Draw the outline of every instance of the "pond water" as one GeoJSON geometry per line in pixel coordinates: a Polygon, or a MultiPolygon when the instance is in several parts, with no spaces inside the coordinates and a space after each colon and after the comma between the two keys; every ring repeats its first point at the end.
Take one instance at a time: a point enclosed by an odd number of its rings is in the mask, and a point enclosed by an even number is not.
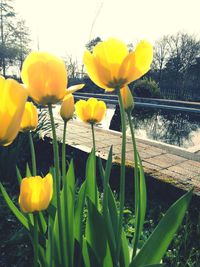
{"type": "MultiPolygon", "coordinates": [[[[132,118],[133,124],[135,128],[136,137],[147,139],[154,140],[173,145],[185,148],[190,148],[196,146],[200,146],[200,114],[192,113],[181,111],[162,110],[157,108],[153,109],[146,108],[136,107],[132,114],[132,118]]],[[[108,108],[105,120],[101,123],[100,127],[108,129],[113,115],[115,111],[114,107],[108,108]]],[[[127,134],[130,134],[130,130],[127,126],[127,134]]]]}

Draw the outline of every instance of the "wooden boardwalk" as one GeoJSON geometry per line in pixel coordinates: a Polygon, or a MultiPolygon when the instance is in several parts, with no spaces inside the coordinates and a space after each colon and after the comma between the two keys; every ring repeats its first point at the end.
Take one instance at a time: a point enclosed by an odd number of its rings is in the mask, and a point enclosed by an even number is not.
{"type": "MultiPolygon", "coordinates": [[[[194,193],[200,196],[200,161],[197,159],[190,159],[193,153],[185,153],[180,149],[170,148],[170,145],[167,150],[161,146],[150,143],[147,141],[136,139],[139,152],[142,160],[145,173],[154,178],[172,184],[181,189],[188,190],[194,187],[194,193]]],[[[96,127],[95,129],[96,147],[97,153],[101,158],[106,159],[111,145],[113,145],[113,163],[120,164],[121,158],[121,133],[101,129],[96,127]]],[[[90,126],[86,124],[73,120],[68,123],[67,132],[66,143],[75,149],[78,149],[88,153],[91,151],[92,145],[92,136],[90,126]]],[[[133,158],[133,150],[130,136],[127,136],[126,153],[126,165],[129,166],[134,167],[133,158]]],[[[63,124],[61,119],[56,118],[56,122],[58,123],[57,132],[58,140],[62,141],[63,129],[63,124]]],[[[51,137],[51,133],[46,133],[45,136],[51,137]]]]}

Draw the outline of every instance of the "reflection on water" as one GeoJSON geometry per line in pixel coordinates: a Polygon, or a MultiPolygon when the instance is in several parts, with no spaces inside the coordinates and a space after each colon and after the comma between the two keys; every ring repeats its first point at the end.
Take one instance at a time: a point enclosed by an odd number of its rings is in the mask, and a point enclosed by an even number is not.
{"type": "MultiPolygon", "coordinates": [[[[191,113],[185,112],[175,111],[156,109],[148,109],[139,107],[141,108],[135,108],[132,114],[132,121],[135,126],[136,136],[153,140],[159,141],[177,146],[186,148],[198,145],[200,142],[200,114],[191,113]]],[[[129,134],[129,129],[127,131],[129,134]]]]}
{"type": "MultiPolygon", "coordinates": [[[[200,145],[200,114],[185,112],[167,110],[142,108],[140,107],[134,109],[132,115],[132,119],[135,130],[136,136],[140,138],[154,140],[174,145],[181,147],[187,148],[195,146],[200,145]]],[[[115,113],[115,117],[113,117],[115,111],[114,106],[112,108],[108,108],[105,120],[99,126],[105,129],[109,129],[110,122],[112,121],[112,126],[110,129],[119,130],[120,128],[120,121],[119,112],[115,113]],[[113,129],[113,125],[115,126],[113,129]]],[[[127,134],[131,134],[129,128],[127,128],[127,134]]]]}

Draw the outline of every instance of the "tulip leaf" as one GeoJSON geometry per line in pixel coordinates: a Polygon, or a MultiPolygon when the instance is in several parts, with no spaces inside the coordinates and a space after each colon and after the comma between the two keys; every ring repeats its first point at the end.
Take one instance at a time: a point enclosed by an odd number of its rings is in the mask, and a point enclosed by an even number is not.
{"type": "Polygon", "coordinates": [[[16,172],[19,185],[21,185],[22,177],[19,169],[16,165],[16,172]]]}
{"type": "Polygon", "coordinates": [[[83,232],[82,234],[83,224],[83,215],[85,203],[85,195],[86,197],[85,190],[86,185],[84,181],[79,190],[79,191],[78,195],[77,200],[75,211],[74,231],[74,233],[75,237],[81,246],[82,246],[82,240],[83,232]]]}
{"type": "Polygon", "coordinates": [[[90,199],[88,196],[87,200],[88,206],[88,216],[86,226],[86,239],[89,244],[91,248],[94,252],[100,266],[103,267],[108,267],[106,266],[112,267],[113,265],[109,247],[108,242],[106,228],[103,216],[101,215],[94,204],[90,199]]]}
{"type": "Polygon", "coordinates": [[[28,162],[26,165],[26,176],[27,178],[32,177],[31,171],[30,170],[28,162]]]}
{"type": "Polygon", "coordinates": [[[95,165],[96,157],[94,151],[93,149],[89,156],[86,165],[86,193],[87,195],[96,206],[98,207],[98,193],[96,181],[96,167],[95,169],[96,163],[95,165]]]}
{"type": "Polygon", "coordinates": [[[83,242],[83,255],[85,267],[93,267],[93,266],[97,267],[101,267],[93,250],[90,245],[84,237],[83,242]]]}
{"type": "Polygon", "coordinates": [[[29,224],[27,219],[26,218],[19,210],[14,204],[7,193],[1,182],[0,183],[0,192],[1,192],[4,199],[8,206],[15,216],[22,224],[27,230],[31,230],[29,228],[29,224]]]}
{"type": "Polygon", "coordinates": [[[139,167],[135,168],[135,173],[137,170],[138,174],[139,175],[135,175],[135,179],[137,179],[137,181],[135,181],[136,188],[135,189],[136,199],[135,202],[136,200],[135,218],[136,216],[135,223],[135,232],[133,240],[133,249],[134,257],[137,250],[140,237],[143,227],[146,211],[146,187],[144,171],[142,165],[138,152],[137,155],[137,159],[135,163],[139,167]]]}
{"type": "Polygon", "coordinates": [[[120,262],[120,266],[127,267],[129,266],[130,260],[129,252],[128,243],[126,236],[123,230],[122,229],[121,240],[121,244],[120,259],[119,258],[120,262]]]}
{"type": "Polygon", "coordinates": [[[103,213],[106,217],[106,211],[108,208],[108,191],[109,181],[112,165],[112,146],[111,146],[108,157],[106,164],[104,179],[103,184],[104,189],[103,200],[103,213]]]}
{"type": "Polygon", "coordinates": [[[192,191],[189,191],[174,203],[168,210],[165,215],[160,222],[143,246],[139,252],[134,258],[129,267],[135,267],[148,265],[155,264],[159,264],[165,253],[168,247],[179,227],[184,217],[186,211],[190,202],[192,195],[192,191]]]}
{"type": "Polygon", "coordinates": [[[64,178],[63,181],[63,189],[61,195],[61,204],[62,216],[63,234],[64,242],[66,245],[67,253],[66,259],[68,262],[68,266],[73,266],[73,262],[74,244],[74,211],[75,191],[75,180],[74,169],[73,160],[71,160],[67,174],[64,178]]]}

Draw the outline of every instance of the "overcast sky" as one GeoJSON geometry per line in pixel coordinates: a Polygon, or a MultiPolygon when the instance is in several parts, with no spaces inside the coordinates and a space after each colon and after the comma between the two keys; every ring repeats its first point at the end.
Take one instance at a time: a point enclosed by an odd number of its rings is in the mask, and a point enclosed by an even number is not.
{"type": "Polygon", "coordinates": [[[165,34],[171,34],[180,31],[184,31],[200,37],[200,0],[106,0],[102,1],[98,0],[15,0],[16,11],[25,19],[30,30],[33,41],[33,49],[37,49],[37,38],[39,41],[40,50],[50,52],[60,56],[71,55],[79,60],[81,60],[85,45],[89,39],[99,36],[104,40],[110,37],[115,37],[120,39],[126,43],[131,43],[136,44],[140,39],[145,39],[153,43],[165,34]]]}

